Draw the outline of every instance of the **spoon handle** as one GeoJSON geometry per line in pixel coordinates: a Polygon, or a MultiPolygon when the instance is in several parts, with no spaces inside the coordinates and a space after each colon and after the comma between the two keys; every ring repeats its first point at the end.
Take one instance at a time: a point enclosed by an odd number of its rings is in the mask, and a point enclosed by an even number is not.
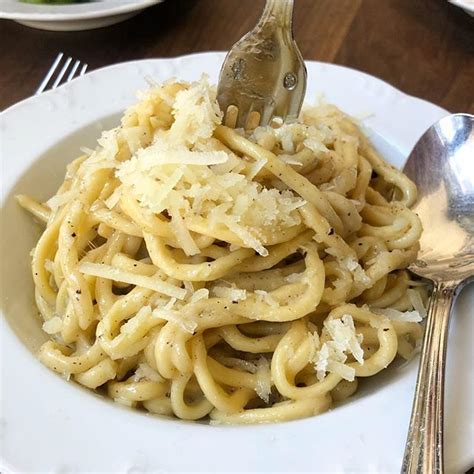
{"type": "Polygon", "coordinates": [[[443,430],[444,408],[444,382],[447,338],[450,315],[459,282],[436,282],[429,304],[426,327],[423,343],[421,358],[409,430],[401,472],[411,474],[443,474],[443,430]]]}

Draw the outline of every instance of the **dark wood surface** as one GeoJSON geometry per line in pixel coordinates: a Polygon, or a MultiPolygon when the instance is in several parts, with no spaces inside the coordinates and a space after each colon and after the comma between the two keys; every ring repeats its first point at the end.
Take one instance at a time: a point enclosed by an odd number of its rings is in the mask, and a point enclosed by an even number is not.
{"type": "MultiPolygon", "coordinates": [[[[381,78],[410,94],[421,97],[454,112],[474,112],[474,19],[445,0],[295,0],[295,37],[305,58],[340,64],[356,68],[381,78]]],[[[62,51],[88,63],[92,69],[118,62],[142,58],[167,57],[208,50],[226,50],[254,25],[263,5],[263,0],[167,0],[120,24],[100,29],[80,32],[50,32],[31,29],[10,21],[0,20],[0,110],[32,94],[58,52],[62,51]]]]}

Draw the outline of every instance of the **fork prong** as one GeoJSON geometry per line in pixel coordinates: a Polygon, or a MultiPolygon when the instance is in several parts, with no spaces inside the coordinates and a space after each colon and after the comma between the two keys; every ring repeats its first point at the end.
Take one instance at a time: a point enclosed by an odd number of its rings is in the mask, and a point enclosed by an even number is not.
{"type": "Polygon", "coordinates": [[[265,106],[263,112],[261,116],[260,125],[264,126],[269,125],[274,113],[274,107],[269,106],[265,106]]]}
{"type": "Polygon", "coordinates": [[[256,127],[261,123],[262,107],[263,104],[258,100],[253,101],[249,100],[241,100],[238,110],[239,110],[236,127],[239,128],[245,128],[246,130],[250,130],[256,127]]]}
{"type": "Polygon", "coordinates": [[[277,104],[273,112],[274,116],[281,117],[284,122],[288,114],[288,103],[286,102],[282,102],[277,104]]]}
{"type": "Polygon", "coordinates": [[[37,95],[43,92],[47,86],[51,78],[59,64],[63,56],[63,52],[60,52],[55,59],[53,63],[48,71],[47,75],[46,75],[38,88],[35,93],[35,95],[37,95]]]}
{"type": "Polygon", "coordinates": [[[249,118],[250,113],[254,110],[254,104],[248,100],[241,98],[237,106],[238,108],[238,114],[236,124],[236,128],[245,128],[249,118]]]}
{"type": "Polygon", "coordinates": [[[85,74],[88,67],[88,64],[86,63],[84,63],[79,74],[81,76],[83,76],[85,74]]]}
{"type": "Polygon", "coordinates": [[[224,109],[224,115],[223,122],[226,126],[231,128],[235,128],[238,114],[238,108],[234,105],[229,105],[225,111],[224,109]]]}
{"type": "Polygon", "coordinates": [[[246,130],[252,130],[259,126],[261,117],[261,112],[256,110],[252,110],[248,115],[248,119],[245,125],[246,130]]]}
{"type": "Polygon", "coordinates": [[[68,82],[72,80],[80,64],[80,60],[76,60],[74,64],[67,77],[66,82],[68,82]]]}
{"type": "Polygon", "coordinates": [[[239,110],[237,119],[235,127],[238,128],[244,128],[248,118],[248,110],[242,107],[239,107],[239,110]]]}
{"type": "Polygon", "coordinates": [[[69,56],[61,69],[52,86],[51,89],[53,89],[57,88],[66,72],[72,60],[71,56],[70,58],[69,56]]]}

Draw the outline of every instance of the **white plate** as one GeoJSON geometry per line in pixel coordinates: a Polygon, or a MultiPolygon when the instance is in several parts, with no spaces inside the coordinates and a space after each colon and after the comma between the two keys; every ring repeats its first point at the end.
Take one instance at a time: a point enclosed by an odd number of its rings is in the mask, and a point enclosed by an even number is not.
{"type": "Polygon", "coordinates": [[[474,16],[474,0],[447,0],[451,3],[457,6],[462,8],[465,12],[472,16],[474,16]]]}
{"type": "Polygon", "coordinates": [[[123,21],[137,14],[144,9],[164,0],[101,0],[77,4],[59,5],[48,5],[24,3],[17,0],[0,0],[0,18],[15,20],[19,23],[35,28],[54,31],[75,31],[99,28],[123,21]]]}
{"type": "MultiPolygon", "coordinates": [[[[390,370],[364,385],[358,395],[349,402],[318,417],[271,425],[245,426],[212,426],[150,416],[121,407],[65,381],[41,365],[32,354],[42,337],[34,306],[29,264],[29,251],[35,244],[39,229],[14,201],[13,195],[24,191],[44,200],[52,194],[63,179],[66,164],[78,154],[80,145],[92,146],[101,129],[115,124],[123,109],[134,101],[135,90],[146,87],[145,75],[161,81],[173,76],[190,80],[206,71],[215,82],[224,53],[206,53],[171,59],[148,60],[119,64],[89,73],[56,90],[26,100],[6,110],[0,117],[0,132],[2,136],[2,234],[0,244],[2,311],[6,317],[1,319],[2,389],[1,450],[4,467],[19,472],[39,471],[44,472],[249,472],[253,471],[282,472],[399,472],[410,412],[417,366],[415,361],[402,368],[390,370]]],[[[365,122],[377,147],[399,167],[417,139],[428,126],[446,114],[444,110],[427,102],[405,95],[384,82],[361,72],[334,65],[308,62],[308,103],[320,94],[353,115],[374,114],[365,122]]],[[[473,319],[469,313],[474,305],[472,286],[461,294],[451,330],[447,391],[447,466],[458,472],[472,465],[473,428],[472,345],[473,319]]]]}

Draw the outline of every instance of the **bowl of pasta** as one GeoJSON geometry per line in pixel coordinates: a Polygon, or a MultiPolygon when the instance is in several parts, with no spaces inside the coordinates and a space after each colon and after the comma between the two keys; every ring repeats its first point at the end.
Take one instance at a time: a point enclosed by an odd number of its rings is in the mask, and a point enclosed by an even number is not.
{"type": "MultiPolygon", "coordinates": [[[[97,70],[56,90],[20,103],[2,113],[6,186],[2,187],[2,342],[4,394],[5,467],[14,470],[121,471],[258,470],[397,470],[403,451],[429,288],[406,271],[416,257],[422,226],[410,207],[416,199],[416,186],[397,169],[425,128],[447,113],[436,106],[405,95],[378,79],[338,66],[309,62],[308,97],[323,93],[315,105],[305,105],[298,121],[245,130],[226,127],[216,100],[215,83],[223,54],[209,53],[172,59],[139,61],[97,70]],[[19,440],[26,432],[27,458],[16,455],[19,440]],[[51,442],[39,447],[32,441],[43,432],[51,442]],[[87,458],[78,446],[89,446],[87,458]]],[[[455,445],[449,463],[459,467],[468,461],[459,438],[472,436],[472,426],[457,434],[446,427],[455,445]]],[[[468,318],[462,316],[454,334],[467,345],[468,318]]],[[[466,312],[473,291],[461,296],[459,312],[466,312]]],[[[465,360],[451,359],[465,368],[465,360]]]]}

